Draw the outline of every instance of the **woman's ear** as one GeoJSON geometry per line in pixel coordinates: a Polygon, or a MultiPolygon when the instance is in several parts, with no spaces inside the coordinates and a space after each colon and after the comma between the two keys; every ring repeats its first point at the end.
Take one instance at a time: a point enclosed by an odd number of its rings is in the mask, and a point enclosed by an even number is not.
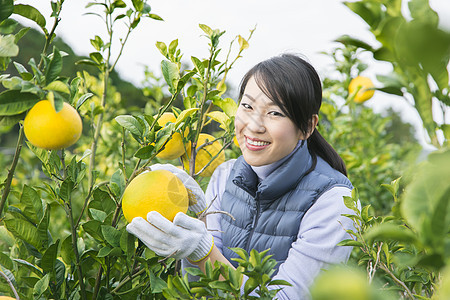
{"type": "Polygon", "coordinates": [[[305,140],[309,138],[313,133],[318,123],[319,119],[319,118],[318,114],[313,114],[310,120],[310,126],[307,134],[304,138],[305,140]]]}
{"type": "Polygon", "coordinates": [[[311,132],[310,130],[311,134],[312,134],[312,133],[316,127],[318,123],[319,119],[319,118],[318,114],[313,114],[311,118],[311,132]]]}

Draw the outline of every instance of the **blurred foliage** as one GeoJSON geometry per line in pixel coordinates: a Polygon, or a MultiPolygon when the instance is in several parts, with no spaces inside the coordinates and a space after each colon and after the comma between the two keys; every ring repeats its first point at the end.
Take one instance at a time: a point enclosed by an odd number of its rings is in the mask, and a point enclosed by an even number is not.
{"type": "Polygon", "coordinates": [[[375,46],[347,35],[342,36],[339,40],[343,43],[365,49],[371,52],[376,60],[386,62],[392,65],[393,71],[390,75],[378,75],[377,79],[383,84],[378,90],[403,97],[414,106],[419,114],[430,139],[429,143],[438,148],[447,145],[450,134],[449,125],[446,116],[450,103],[449,73],[448,68],[450,56],[450,32],[443,30],[439,27],[439,15],[429,6],[429,0],[411,0],[407,2],[407,12],[402,12],[404,0],[364,0],[343,3],[365,21],[378,44],[375,46]]]}
{"type": "MultiPolygon", "coordinates": [[[[349,178],[358,189],[363,204],[371,204],[377,213],[382,214],[390,212],[392,204],[390,192],[380,188],[383,183],[390,182],[399,177],[410,165],[415,163],[421,147],[414,136],[412,125],[402,121],[400,116],[391,109],[387,109],[383,114],[376,113],[370,108],[364,104],[355,103],[351,98],[348,91],[348,85],[351,79],[367,71],[367,64],[359,59],[363,51],[365,51],[353,46],[340,44],[329,53],[324,53],[332,58],[334,63],[331,68],[336,71],[323,79],[323,102],[320,114],[319,131],[336,150],[346,163],[349,178]]],[[[367,101],[375,101],[374,98],[367,101]]]]}

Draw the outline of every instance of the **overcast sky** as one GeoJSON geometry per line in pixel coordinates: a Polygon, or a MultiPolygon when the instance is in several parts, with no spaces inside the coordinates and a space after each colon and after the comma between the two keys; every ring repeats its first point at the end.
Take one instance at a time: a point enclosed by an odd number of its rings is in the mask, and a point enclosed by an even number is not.
{"type": "MultiPolygon", "coordinates": [[[[332,41],[345,33],[377,45],[369,32],[366,24],[346,7],[341,0],[161,0],[149,1],[153,13],[160,15],[165,21],[144,20],[132,34],[116,69],[123,78],[139,85],[144,77],[144,66],[148,66],[159,73],[162,56],[155,46],[155,41],[162,41],[168,44],[174,39],[179,39],[179,47],[184,54],[184,59],[188,61],[191,56],[203,57],[207,56],[207,41],[198,25],[202,23],[211,27],[227,31],[221,39],[221,46],[225,48],[236,35],[248,36],[249,30],[256,26],[256,30],[250,42],[250,48],[243,53],[243,58],[238,61],[228,77],[235,86],[247,70],[260,61],[283,52],[292,52],[299,53],[307,57],[322,76],[330,67],[331,60],[319,52],[329,51],[337,45],[332,41]]],[[[56,34],[72,47],[77,54],[85,55],[94,50],[89,40],[96,35],[106,38],[105,27],[98,17],[84,14],[91,9],[86,9],[87,0],[65,0],[59,25],[56,34]]],[[[403,119],[416,125],[418,137],[422,139],[421,125],[417,123],[418,119],[417,113],[401,98],[377,92],[373,98],[365,104],[380,112],[390,106],[401,113],[403,119]]],[[[443,28],[450,30],[450,0],[430,0],[430,6],[439,13],[443,28]]],[[[50,17],[50,0],[19,0],[14,3],[30,4],[39,9],[47,19],[48,30],[52,24],[50,17]]],[[[389,73],[389,65],[377,64],[368,61],[371,67],[363,74],[375,80],[375,74],[389,73]]],[[[115,33],[117,38],[122,37],[123,27],[117,26],[115,33]]]]}

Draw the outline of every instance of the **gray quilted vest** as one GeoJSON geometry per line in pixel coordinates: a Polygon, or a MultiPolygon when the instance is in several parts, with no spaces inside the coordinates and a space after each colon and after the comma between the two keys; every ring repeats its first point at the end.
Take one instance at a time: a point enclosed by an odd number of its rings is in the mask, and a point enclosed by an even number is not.
{"type": "Polygon", "coordinates": [[[286,260],[291,245],[297,238],[300,224],[305,213],[324,192],[336,186],[344,186],[352,189],[352,184],[343,174],[333,168],[321,158],[317,156],[317,163],[313,171],[308,172],[312,166],[313,160],[307,148],[306,141],[296,152],[265,179],[259,182],[257,176],[250,166],[244,160],[242,156],[237,159],[229,176],[221,202],[221,209],[231,214],[236,220],[222,213],[221,224],[224,256],[237,267],[237,263],[230,258],[238,257],[230,248],[237,247],[242,248],[249,252],[252,248],[260,252],[270,248],[269,252],[278,263],[277,267],[286,260]]]}

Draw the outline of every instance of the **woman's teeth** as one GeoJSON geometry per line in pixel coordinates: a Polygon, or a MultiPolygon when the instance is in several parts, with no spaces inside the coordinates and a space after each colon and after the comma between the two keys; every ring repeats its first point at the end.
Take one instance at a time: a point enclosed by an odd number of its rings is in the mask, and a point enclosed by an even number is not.
{"type": "Polygon", "coordinates": [[[270,144],[269,142],[261,141],[253,141],[249,139],[247,139],[247,143],[254,146],[262,146],[270,144]]]}

